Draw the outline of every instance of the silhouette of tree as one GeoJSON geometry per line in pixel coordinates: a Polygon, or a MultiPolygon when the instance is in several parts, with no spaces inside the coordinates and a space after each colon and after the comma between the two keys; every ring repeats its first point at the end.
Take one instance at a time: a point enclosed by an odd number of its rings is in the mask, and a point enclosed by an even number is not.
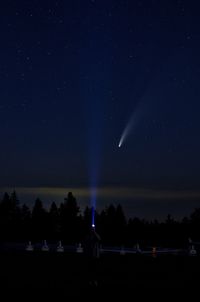
{"type": "Polygon", "coordinates": [[[8,239],[8,238],[10,235],[10,225],[11,219],[10,206],[11,208],[10,202],[10,198],[7,192],[6,192],[0,204],[0,233],[1,239],[8,239]]]}
{"type": "Polygon", "coordinates": [[[21,210],[21,237],[25,240],[27,241],[30,240],[31,232],[31,212],[29,208],[30,207],[28,207],[24,204],[23,203],[21,210]]]}
{"type": "Polygon", "coordinates": [[[192,223],[196,225],[200,225],[200,208],[196,208],[191,214],[190,216],[191,220],[192,223]]]}
{"type": "Polygon", "coordinates": [[[9,239],[16,240],[17,236],[19,239],[20,217],[20,211],[19,202],[15,191],[12,191],[10,198],[8,194],[9,193],[5,193],[2,201],[0,207],[0,218],[1,228],[5,230],[4,233],[2,231],[2,237],[6,236],[8,240],[9,239]]]}
{"type": "Polygon", "coordinates": [[[129,239],[128,240],[129,244],[134,245],[138,242],[140,242],[141,244],[142,239],[144,235],[143,236],[144,230],[144,223],[139,218],[135,217],[134,218],[130,218],[128,222],[127,229],[127,235],[129,239]]]}
{"type": "Polygon", "coordinates": [[[111,204],[110,206],[105,209],[105,215],[103,225],[102,234],[99,235],[102,237],[102,241],[106,243],[107,244],[116,244],[116,236],[115,219],[116,211],[115,207],[111,204]]]}
{"type": "Polygon", "coordinates": [[[19,205],[19,201],[17,195],[15,191],[14,190],[11,194],[10,199],[11,208],[11,212],[12,228],[13,236],[15,239],[19,239],[20,237],[20,228],[21,214],[21,210],[19,205]]]}
{"type": "MultiPolygon", "coordinates": [[[[57,240],[61,239],[69,243],[75,243],[79,242],[88,234],[91,229],[92,215],[92,209],[87,206],[82,217],[75,198],[70,191],[62,204],[58,207],[54,201],[48,211],[44,209],[42,201],[38,198],[35,203],[31,212],[27,205],[20,206],[15,190],[11,194],[5,193],[0,203],[0,241],[15,240],[42,240],[46,239],[57,240]]],[[[127,245],[134,246],[137,242],[147,244],[176,246],[181,245],[187,241],[188,237],[199,239],[200,215],[200,208],[196,208],[191,214],[189,218],[185,217],[181,221],[177,221],[169,214],[164,222],[160,222],[156,220],[150,222],[136,217],[129,219],[127,224],[126,218],[121,205],[115,206],[111,204],[99,213],[95,210],[95,221],[97,232],[102,237],[102,244],[115,245],[127,245]]]]}
{"type": "Polygon", "coordinates": [[[115,212],[114,226],[115,230],[115,236],[116,240],[115,241],[117,245],[124,245],[126,240],[126,219],[122,208],[121,205],[118,205],[115,212]]]}
{"type": "Polygon", "coordinates": [[[125,239],[126,225],[126,221],[124,213],[122,208],[119,204],[116,209],[112,204],[100,213],[99,220],[101,224],[101,225],[99,229],[100,236],[101,236],[103,241],[107,243],[118,244],[124,244],[125,239]]]}
{"type": "Polygon", "coordinates": [[[17,197],[16,191],[13,191],[11,194],[10,199],[12,206],[14,209],[18,207],[19,207],[19,201],[17,197]]]}
{"type": "Polygon", "coordinates": [[[87,205],[84,211],[83,221],[84,225],[84,232],[86,235],[89,231],[91,227],[92,212],[91,207],[90,209],[87,205]]]}
{"type": "Polygon", "coordinates": [[[32,219],[38,221],[38,222],[43,220],[44,217],[46,212],[43,206],[43,205],[42,201],[38,198],[37,198],[34,205],[32,212],[32,219]]]}
{"type": "Polygon", "coordinates": [[[68,218],[72,220],[76,218],[79,212],[79,208],[77,204],[76,199],[73,195],[72,192],[69,192],[67,198],[63,199],[65,200],[64,205],[68,218]]]}
{"type": "Polygon", "coordinates": [[[0,204],[0,211],[1,209],[0,214],[1,218],[4,218],[5,220],[5,218],[8,214],[10,211],[10,206],[11,208],[10,202],[10,198],[7,192],[4,195],[4,196],[0,204]]]}
{"type": "Polygon", "coordinates": [[[59,211],[57,206],[55,202],[54,201],[51,205],[49,212],[49,222],[50,228],[49,233],[51,234],[51,238],[55,240],[60,237],[60,232],[59,215],[59,211]]]}
{"type": "Polygon", "coordinates": [[[190,219],[189,218],[185,216],[184,218],[183,216],[182,223],[182,224],[187,225],[191,224],[190,223],[190,219]]]}
{"type": "Polygon", "coordinates": [[[78,238],[78,218],[79,208],[77,204],[76,199],[70,191],[67,196],[68,197],[64,199],[64,204],[62,204],[60,208],[61,228],[61,232],[62,236],[65,240],[66,241],[72,243],[76,242],[77,236],[78,238]]]}
{"type": "Polygon", "coordinates": [[[43,240],[47,238],[48,230],[48,223],[46,210],[44,209],[42,201],[38,198],[37,198],[34,205],[32,212],[32,234],[35,239],[38,239],[43,240]]]}
{"type": "Polygon", "coordinates": [[[121,205],[118,205],[116,209],[116,215],[115,219],[118,226],[118,228],[125,228],[126,226],[126,220],[125,215],[124,213],[121,205]]]}
{"type": "Polygon", "coordinates": [[[167,216],[166,223],[167,225],[171,225],[175,223],[175,221],[171,215],[169,213],[167,216]]]}
{"type": "Polygon", "coordinates": [[[26,204],[23,204],[22,207],[21,211],[21,215],[22,221],[27,222],[25,221],[30,221],[31,217],[31,212],[29,208],[26,204]]]}
{"type": "Polygon", "coordinates": [[[198,239],[199,235],[200,223],[200,208],[195,208],[195,210],[191,213],[190,217],[191,221],[191,234],[190,238],[191,237],[198,239]]]}

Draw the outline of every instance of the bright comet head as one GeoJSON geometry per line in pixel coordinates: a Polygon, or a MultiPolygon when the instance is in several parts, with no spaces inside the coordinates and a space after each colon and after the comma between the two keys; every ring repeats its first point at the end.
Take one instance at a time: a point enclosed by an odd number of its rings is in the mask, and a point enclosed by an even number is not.
{"type": "Polygon", "coordinates": [[[121,137],[121,138],[118,145],[119,149],[122,145],[123,141],[123,137],[121,137]]]}

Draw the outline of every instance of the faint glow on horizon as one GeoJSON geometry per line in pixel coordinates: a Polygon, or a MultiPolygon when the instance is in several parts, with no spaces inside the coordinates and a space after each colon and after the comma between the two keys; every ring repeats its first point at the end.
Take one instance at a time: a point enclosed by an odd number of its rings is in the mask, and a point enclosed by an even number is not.
{"type": "MultiPolygon", "coordinates": [[[[96,207],[95,201],[97,196],[100,198],[105,198],[109,199],[118,197],[125,199],[132,199],[136,198],[148,200],[149,199],[167,199],[165,200],[174,199],[200,199],[200,190],[188,190],[184,189],[180,190],[164,189],[152,189],[140,187],[132,187],[122,186],[118,187],[110,186],[102,186],[92,191],[96,193],[91,200],[96,207]]],[[[74,196],[78,199],[87,199],[88,201],[91,197],[91,191],[86,187],[15,187],[15,190],[20,199],[21,195],[26,197],[30,195],[33,202],[37,197],[44,198],[50,198],[50,200],[57,197],[61,202],[68,192],[72,192],[74,196]]],[[[7,191],[9,195],[13,191],[13,187],[0,187],[0,194],[3,195],[7,191]]]]}

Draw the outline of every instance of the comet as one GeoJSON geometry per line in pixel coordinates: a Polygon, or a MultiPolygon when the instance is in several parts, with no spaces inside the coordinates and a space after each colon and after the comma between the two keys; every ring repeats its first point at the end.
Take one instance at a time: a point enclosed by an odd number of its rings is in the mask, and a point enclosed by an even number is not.
{"type": "Polygon", "coordinates": [[[145,110],[144,109],[144,104],[142,103],[140,103],[135,110],[129,119],[127,124],[122,133],[118,146],[118,148],[121,148],[127,138],[136,128],[138,124],[141,119],[141,118],[144,114],[145,110]]]}

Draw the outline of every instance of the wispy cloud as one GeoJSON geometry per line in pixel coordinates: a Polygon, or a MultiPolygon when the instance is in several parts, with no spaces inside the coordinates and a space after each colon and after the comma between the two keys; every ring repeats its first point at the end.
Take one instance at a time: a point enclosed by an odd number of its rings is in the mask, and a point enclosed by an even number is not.
{"type": "MultiPolygon", "coordinates": [[[[114,200],[120,199],[119,200],[129,199],[128,200],[134,199],[151,200],[153,199],[162,201],[163,200],[181,200],[200,199],[200,191],[196,190],[197,191],[191,190],[168,190],[140,188],[126,187],[109,187],[102,187],[97,189],[97,194],[98,198],[114,200]]],[[[69,191],[73,193],[75,197],[83,199],[90,198],[90,192],[89,188],[81,187],[65,187],[67,188],[61,187],[17,187],[15,189],[19,195],[27,195],[35,197],[42,197],[46,196],[54,198],[57,196],[59,199],[65,197],[69,191]]],[[[10,192],[14,189],[10,188],[1,188],[0,191],[2,195],[5,191],[10,192]]]]}

